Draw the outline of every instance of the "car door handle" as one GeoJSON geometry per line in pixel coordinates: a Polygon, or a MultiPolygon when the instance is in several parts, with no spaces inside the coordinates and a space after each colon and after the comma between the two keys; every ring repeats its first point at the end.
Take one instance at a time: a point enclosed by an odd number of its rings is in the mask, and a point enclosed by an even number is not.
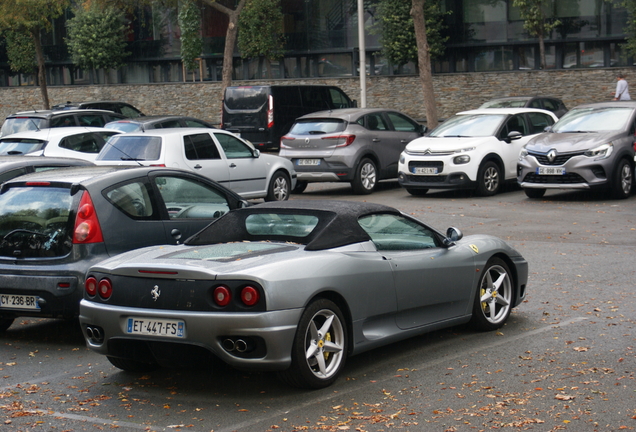
{"type": "Polygon", "coordinates": [[[236,164],[234,163],[232,163],[228,166],[231,168],[236,168],[236,164]]]}
{"type": "Polygon", "coordinates": [[[382,141],[378,138],[373,138],[372,141],[375,142],[379,142],[382,141]]]}
{"type": "Polygon", "coordinates": [[[202,166],[198,164],[194,166],[194,169],[201,169],[202,167],[202,166]]]}
{"type": "Polygon", "coordinates": [[[411,141],[403,139],[399,142],[404,143],[408,143],[411,141]]]}

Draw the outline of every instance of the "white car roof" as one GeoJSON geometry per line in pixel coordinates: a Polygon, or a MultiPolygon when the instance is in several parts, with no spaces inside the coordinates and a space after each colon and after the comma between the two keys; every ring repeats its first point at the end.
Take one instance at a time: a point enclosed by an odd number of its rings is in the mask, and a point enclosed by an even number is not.
{"type": "Polygon", "coordinates": [[[455,115],[463,115],[486,114],[502,114],[513,115],[531,112],[538,112],[548,114],[556,119],[555,114],[547,110],[532,108],[486,108],[482,109],[479,109],[464,111],[458,113],[455,115]]]}
{"type": "Polygon", "coordinates": [[[76,126],[72,127],[64,127],[46,128],[38,130],[25,131],[12,134],[1,137],[2,141],[13,138],[40,139],[44,139],[48,140],[55,139],[60,139],[64,137],[87,132],[96,132],[121,133],[123,132],[111,129],[95,127],[76,126]]]}
{"type": "MultiPolygon", "coordinates": [[[[196,132],[203,133],[207,132],[211,132],[218,133],[216,132],[226,133],[234,135],[230,132],[221,129],[211,128],[199,128],[195,127],[191,128],[182,128],[178,127],[176,128],[168,128],[152,129],[148,129],[144,131],[138,131],[125,133],[126,136],[159,136],[161,137],[175,135],[180,136],[186,134],[190,134],[196,132]]],[[[105,129],[111,131],[115,129],[113,129],[105,129]]]]}

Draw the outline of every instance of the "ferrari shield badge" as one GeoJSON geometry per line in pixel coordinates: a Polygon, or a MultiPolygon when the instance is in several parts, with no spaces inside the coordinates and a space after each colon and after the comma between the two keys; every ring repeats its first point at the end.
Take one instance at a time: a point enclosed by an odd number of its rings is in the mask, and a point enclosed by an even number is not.
{"type": "Polygon", "coordinates": [[[472,244],[471,243],[470,247],[477,255],[479,252],[478,247],[476,245],[472,244]]]}

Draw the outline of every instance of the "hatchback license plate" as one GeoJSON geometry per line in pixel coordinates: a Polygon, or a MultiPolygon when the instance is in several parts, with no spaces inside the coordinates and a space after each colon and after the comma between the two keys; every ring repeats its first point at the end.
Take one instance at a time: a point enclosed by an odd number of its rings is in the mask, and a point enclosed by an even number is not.
{"type": "Polygon", "coordinates": [[[40,309],[36,296],[3,294],[4,295],[0,295],[0,308],[14,309],[40,310],[40,309]]]}
{"type": "Polygon", "coordinates": [[[537,175],[564,175],[567,173],[566,172],[565,168],[559,167],[538,167],[536,171],[537,175]]]}
{"type": "Polygon", "coordinates": [[[297,161],[297,165],[302,166],[316,166],[320,165],[320,159],[298,159],[297,161]]]}
{"type": "Polygon", "coordinates": [[[437,175],[438,173],[438,168],[434,167],[417,167],[413,168],[413,174],[420,175],[437,175]]]}
{"type": "Polygon", "coordinates": [[[128,334],[143,335],[150,335],[159,336],[180,338],[184,337],[185,325],[184,321],[178,320],[129,317],[127,320],[127,327],[126,331],[128,334]]]}

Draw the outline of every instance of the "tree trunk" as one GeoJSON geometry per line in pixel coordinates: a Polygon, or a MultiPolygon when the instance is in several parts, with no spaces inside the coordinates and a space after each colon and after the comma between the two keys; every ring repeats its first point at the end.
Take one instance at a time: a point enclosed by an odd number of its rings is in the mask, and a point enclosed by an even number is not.
{"type": "Polygon", "coordinates": [[[232,81],[233,61],[233,55],[238,33],[238,20],[241,12],[247,0],[239,0],[237,5],[234,10],[220,4],[213,0],[204,0],[206,4],[214,8],[228,16],[229,22],[226,34],[226,39],[225,41],[222,74],[222,94],[224,94],[225,88],[231,85],[232,81]]]}
{"type": "Polygon", "coordinates": [[[36,57],[38,68],[38,77],[39,85],[41,92],[43,104],[43,108],[47,110],[50,109],[50,104],[48,94],[46,78],[45,60],[39,35],[39,28],[34,28],[36,29],[31,30],[31,35],[33,39],[36,53],[36,57]]]}
{"type": "Polygon", "coordinates": [[[542,33],[538,35],[539,42],[540,60],[540,69],[545,70],[546,68],[546,59],[545,46],[543,34],[542,33]]]}
{"type": "Polygon", "coordinates": [[[432,129],[437,126],[438,121],[434,90],[433,85],[429,46],[427,41],[424,11],[424,6],[425,0],[412,0],[412,8],[410,13],[414,20],[414,26],[418,52],[418,64],[420,79],[423,87],[424,105],[427,123],[427,128],[432,129]]]}

